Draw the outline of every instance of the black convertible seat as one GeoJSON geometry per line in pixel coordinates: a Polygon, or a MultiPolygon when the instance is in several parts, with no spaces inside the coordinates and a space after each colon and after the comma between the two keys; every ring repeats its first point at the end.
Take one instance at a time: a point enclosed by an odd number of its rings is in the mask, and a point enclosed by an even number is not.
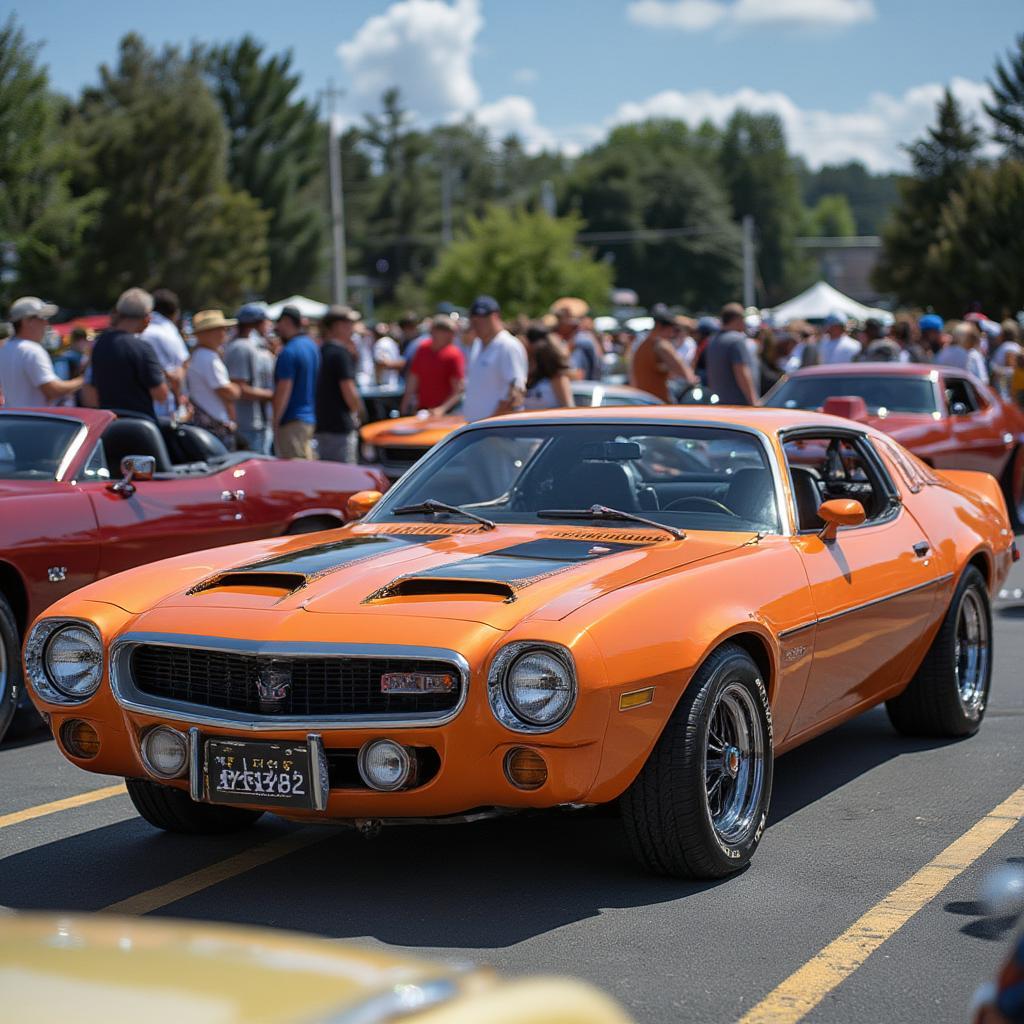
{"type": "Polygon", "coordinates": [[[798,520],[798,529],[802,531],[819,531],[824,525],[817,513],[822,500],[819,475],[815,470],[805,466],[790,466],[790,471],[798,520]]]}
{"type": "Polygon", "coordinates": [[[172,461],[176,465],[206,462],[226,456],[227,450],[222,441],[206,429],[190,424],[173,425],[168,422],[160,423],[160,429],[172,461]]]}
{"type": "Polygon", "coordinates": [[[141,418],[118,418],[105,429],[102,439],[108,465],[113,475],[119,472],[120,463],[123,457],[141,455],[154,457],[156,464],[156,472],[172,472],[173,468],[166,444],[155,421],[141,418]]]}

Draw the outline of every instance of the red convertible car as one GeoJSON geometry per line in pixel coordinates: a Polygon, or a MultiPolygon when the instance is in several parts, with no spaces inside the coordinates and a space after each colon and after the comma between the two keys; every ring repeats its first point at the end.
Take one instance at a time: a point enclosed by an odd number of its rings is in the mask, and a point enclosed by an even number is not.
{"type": "Polygon", "coordinates": [[[765,398],[763,405],[782,408],[818,410],[867,423],[887,433],[933,468],[985,471],[1000,480],[1015,526],[1024,526],[1024,413],[964,370],[930,364],[852,363],[808,367],[784,377],[765,398]]]}
{"type": "Polygon", "coordinates": [[[149,419],[119,417],[108,410],[70,409],[0,410],[0,641],[0,739],[18,706],[21,687],[20,652],[22,632],[37,614],[56,599],[95,580],[156,559],[257,538],[327,529],[344,524],[348,499],[357,491],[386,489],[386,479],[374,470],[340,464],[283,460],[247,452],[228,453],[212,435],[196,427],[160,425],[149,419]]]}

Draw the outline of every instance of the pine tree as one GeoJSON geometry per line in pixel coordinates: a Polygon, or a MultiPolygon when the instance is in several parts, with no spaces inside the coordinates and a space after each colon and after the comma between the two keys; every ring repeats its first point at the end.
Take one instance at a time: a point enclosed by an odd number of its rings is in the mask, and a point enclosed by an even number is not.
{"type": "Polygon", "coordinates": [[[156,54],[136,35],[123,38],[117,68],[100,67],[100,85],[85,90],[69,127],[75,150],[75,186],[80,194],[100,193],[99,212],[84,237],[77,272],[79,304],[105,308],[125,286],[170,287],[179,293],[186,308],[218,305],[230,308],[250,294],[262,292],[267,279],[266,215],[249,194],[230,187],[226,175],[227,132],[218,106],[204,80],[201,64],[171,48],[156,54]]]}
{"type": "Polygon", "coordinates": [[[0,241],[4,246],[4,274],[0,282],[0,295],[5,302],[22,293],[42,294],[64,302],[71,259],[79,251],[81,238],[97,197],[88,194],[73,199],[69,186],[68,164],[59,129],[61,103],[50,91],[46,72],[37,64],[38,46],[30,44],[12,16],[0,29],[0,176],[0,241]]]}
{"type": "Polygon", "coordinates": [[[763,287],[762,301],[770,306],[806,283],[805,277],[809,270],[795,246],[795,239],[804,215],[796,167],[789,153],[781,120],[775,114],[757,114],[739,109],[731,117],[724,130],[719,157],[722,176],[735,218],[739,220],[748,214],[754,218],[757,241],[757,264],[763,287]]]}
{"type": "Polygon", "coordinates": [[[266,57],[262,46],[247,34],[238,42],[214,48],[206,56],[206,65],[212,88],[222,110],[229,136],[228,175],[231,185],[252,195],[269,214],[268,243],[270,266],[267,288],[271,296],[277,298],[309,290],[323,267],[327,225],[324,171],[327,158],[327,132],[306,100],[295,98],[301,77],[292,70],[292,53],[266,57]]]}
{"type": "Polygon", "coordinates": [[[995,138],[1006,147],[1008,155],[1020,158],[1024,156],[1024,33],[1015,40],[1015,49],[1010,52],[1005,61],[998,62],[995,69],[995,81],[990,83],[994,98],[993,102],[985,106],[986,112],[995,122],[995,138]]]}
{"type": "Polygon", "coordinates": [[[964,113],[948,88],[937,108],[936,124],[928,129],[925,136],[908,147],[913,173],[899,182],[900,199],[883,230],[883,252],[873,279],[879,287],[894,294],[902,302],[924,306],[938,305],[943,299],[941,282],[929,277],[925,270],[925,256],[936,240],[941,210],[977,162],[982,137],[980,129],[964,113]]]}

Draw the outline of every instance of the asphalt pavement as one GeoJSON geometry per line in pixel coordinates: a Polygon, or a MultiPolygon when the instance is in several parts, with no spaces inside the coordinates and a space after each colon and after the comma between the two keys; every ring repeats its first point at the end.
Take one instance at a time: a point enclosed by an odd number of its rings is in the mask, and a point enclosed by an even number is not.
{"type": "MultiPolygon", "coordinates": [[[[641,1022],[736,1022],[929,863],[947,871],[945,850],[1024,785],[1024,594],[1024,564],[1015,566],[1004,597],[995,608],[994,688],[986,719],[977,737],[957,742],[913,741],[896,736],[880,708],[783,757],[777,763],[770,826],[749,870],[716,884],[693,884],[646,877],[634,867],[618,820],[606,812],[557,812],[464,825],[390,827],[371,840],[342,827],[297,828],[271,816],[243,836],[194,839],[158,833],[136,816],[127,796],[118,794],[30,819],[10,821],[18,812],[110,786],[119,780],[83,773],[64,761],[46,736],[0,749],[0,904],[21,909],[96,911],[120,903],[123,911],[293,929],[432,956],[489,963],[508,973],[564,973],[587,979],[617,998],[641,1022]]],[[[974,987],[994,976],[1016,922],[985,917],[979,897],[984,877],[1005,862],[1024,864],[1024,825],[996,815],[1001,837],[965,857],[960,871],[880,943],[869,919],[874,950],[844,968],[844,980],[803,1012],[789,1003],[778,1021],[965,1022],[974,987]]]]}

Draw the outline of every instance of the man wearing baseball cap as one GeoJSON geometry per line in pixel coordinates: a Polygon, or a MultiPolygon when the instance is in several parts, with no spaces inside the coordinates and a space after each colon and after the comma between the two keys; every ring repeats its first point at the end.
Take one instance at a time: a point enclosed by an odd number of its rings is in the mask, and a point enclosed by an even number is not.
{"type": "Polygon", "coordinates": [[[270,321],[265,307],[259,303],[249,303],[242,306],[236,315],[238,329],[235,337],[227,345],[223,357],[231,382],[239,388],[239,397],[235,404],[236,437],[248,450],[270,455],[272,439],[270,403],[273,397],[274,377],[274,357],[268,346],[267,339],[270,329],[270,321]]]}
{"type": "Polygon", "coordinates": [[[469,356],[462,415],[470,422],[519,409],[523,402],[528,374],[528,361],[525,348],[503,325],[498,302],[491,296],[479,296],[471,305],[469,311],[470,324],[475,336],[469,356]]]}
{"type": "Polygon", "coordinates": [[[155,419],[155,409],[164,406],[170,393],[160,362],[151,344],[140,336],[148,326],[154,306],[151,294],[140,287],[128,288],[118,299],[111,326],[97,338],[87,376],[87,404],[110,409],[131,411],[155,419]]]}
{"type": "Polygon", "coordinates": [[[438,314],[432,320],[428,341],[418,346],[410,362],[401,410],[406,414],[422,410],[436,416],[446,415],[461,398],[465,373],[464,357],[461,351],[454,343],[458,330],[455,320],[446,314],[438,314]]]}
{"type": "Polygon", "coordinates": [[[317,380],[316,403],[316,439],[319,459],[328,461],[354,463],[358,462],[358,427],[361,419],[365,418],[365,409],[355,382],[355,343],[353,335],[356,325],[361,322],[361,314],[347,306],[331,305],[321,321],[321,361],[317,380]]]}
{"type": "Polygon", "coordinates": [[[862,349],[861,343],[847,334],[845,318],[838,314],[832,313],[823,320],[824,334],[819,345],[820,360],[823,364],[848,363],[857,359],[862,349]]]}
{"type": "Polygon", "coordinates": [[[273,399],[275,450],[278,457],[310,459],[315,457],[312,445],[315,428],[315,406],[316,384],[320,362],[320,354],[317,345],[306,333],[301,312],[296,306],[285,306],[280,312],[275,329],[284,344],[275,367],[275,386],[273,399]]]}
{"type": "Polygon", "coordinates": [[[943,337],[944,323],[942,317],[934,313],[928,313],[921,317],[918,325],[920,334],[919,339],[920,344],[927,354],[934,356],[943,348],[945,341],[943,337]]]}
{"type": "Polygon", "coordinates": [[[193,421],[196,425],[207,429],[221,440],[230,451],[236,448],[236,428],[234,403],[240,393],[239,387],[230,380],[227,369],[220,355],[229,328],[237,324],[237,320],[225,318],[219,308],[196,312],[192,318],[192,326],[197,344],[187,366],[187,383],[189,395],[194,409],[193,421]]]}
{"type": "Polygon", "coordinates": [[[45,335],[49,319],[57,313],[57,307],[33,296],[16,299],[11,307],[9,317],[13,327],[14,334],[0,349],[0,392],[3,396],[3,404],[9,407],[43,407],[55,404],[61,399],[78,391],[85,380],[80,375],[66,381],[60,380],[46,351],[41,343],[45,335]]]}

